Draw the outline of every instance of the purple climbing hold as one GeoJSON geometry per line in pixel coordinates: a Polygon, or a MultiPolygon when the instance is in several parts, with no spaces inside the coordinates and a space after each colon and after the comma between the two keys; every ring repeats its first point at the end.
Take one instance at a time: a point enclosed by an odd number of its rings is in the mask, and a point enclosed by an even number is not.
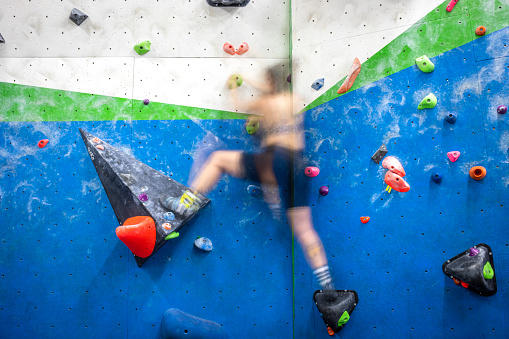
{"type": "Polygon", "coordinates": [[[478,254],[479,254],[480,250],[474,247],[471,247],[469,250],[469,256],[472,257],[478,254]]]}
{"type": "Polygon", "coordinates": [[[500,114],[505,114],[507,111],[507,107],[505,105],[501,105],[497,107],[497,113],[500,114]]]}
{"type": "Polygon", "coordinates": [[[321,188],[320,186],[319,192],[322,196],[326,196],[329,192],[329,190],[327,186],[322,186],[321,188]]]}
{"type": "Polygon", "coordinates": [[[144,99],[143,102],[146,106],[147,105],[150,103],[150,100],[148,99],[144,99]]]}
{"type": "Polygon", "coordinates": [[[291,73],[289,76],[288,74],[287,81],[289,83],[291,83],[292,78],[291,73]]]}
{"type": "Polygon", "coordinates": [[[5,43],[5,40],[1,34],[0,35],[0,43],[5,43]]]}
{"type": "Polygon", "coordinates": [[[148,195],[145,193],[141,193],[138,197],[140,201],[144,202],[148,201],[148,195]]]}

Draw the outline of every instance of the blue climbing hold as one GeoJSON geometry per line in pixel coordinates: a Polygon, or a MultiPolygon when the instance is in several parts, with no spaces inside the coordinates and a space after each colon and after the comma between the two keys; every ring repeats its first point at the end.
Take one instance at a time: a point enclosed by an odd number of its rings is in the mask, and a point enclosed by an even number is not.
{"type": "Polygon", "coordinates": [[[199,237],[194,241],[194,245],[198,248],[204,251],[208,252],[212,251],[213,247],[211,240],[210,240],[207,238],[203,237],[199,237]]]}
{"type": "Polygon", "coordinates": [[[164,214],[164,218],[167,220],[171,221],[175,219],[175,215],[171,212],[167,212],[164,214]]]}
{"type": "Polygon", "coordinates": [[[436,172],[431,175],[431,177],[432,181],[436,183],[436,184],[440,184],[442,182],[443,176],[441,173],[436,172]]]}
{"type": "Polygon", "coordinates": [[[457,114],[454,112],[448,112],[450,113],[446,114],[445,119],[448,123],[453,124],[454,124],[457,118],[457,114]]]}
{"type": "Polygon", "coordinates": [[[254,197],[258,197],[262,195],[262,191],[260,187],[253,185],[249,185],[247,189],[248,193],[252,196],[254,197]]]}
{"type": "Polygon", "coordinates": [[[227,337],[225,331],[221,325],[215,322],[197,317],[184,312],[178,309],[172,308],[164,313],[161,325],[161,337],[164,339],[200,339],[204,338],[211,339],[224,339],[227,337]]]}
{"type": "Polygon", "coordinates": [[[322,79],[315,80],[311,86],[314,89],[318,91],[320,89],[324,86],[324,78],[320,78],[322,79]]]}

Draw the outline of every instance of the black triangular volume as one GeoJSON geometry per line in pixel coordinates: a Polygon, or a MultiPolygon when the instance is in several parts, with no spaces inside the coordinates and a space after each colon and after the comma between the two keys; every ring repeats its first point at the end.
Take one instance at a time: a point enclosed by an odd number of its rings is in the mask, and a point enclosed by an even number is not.
{"type": "Polygon", "coordinates": [[[249,0],[207,0],[207,2],[210,6],[217,7],[244,7],[251,1],[249,0]]]}
{"type": "Polygon", "coordinates": [[[358,302],[358,296],[356,292],[352,290],[316,290],[313,296],[313,299],[327,327],[331,329],[335,333],[339,332],[346,324],[338,325],[338,322],[346,311],[350,317],[358,302]]]}
{"type": "Polygon", "coordinates": [[[5,40],[1,34],[0,35],[0,43],[5,43],[5,40]]]}
{"type": "Polygon", "coordinates": [[[495,276],[493,255],[491,247],[486,244],[481,243],[466,251],[461,253],[445,262],[442,267],[444,274],[459,281],[468,284],[468,289],[482,296],[490,296],[496,294],[497,290],[496,275],[495,276]],[[490,279],[487,279],[483,272],[488,261],[494,276],[490,279]]]}
{"type": "Polygon", "coordinates": [[[171,196],[177,198],[181,196],[188,188],[141,162],[85,131],[80,129],[83,140],[120,225],[130,218],[137,216],[149,216],[154,220],[156,227],[156,239],[154,248],[150,256],[142,258],[135,255],[135,259],[139,268],[152,255],[164,245],[166,236],[173,232],[177,232],[200,210],[211,201],[202,195],[197,195],[201,200],[198,211],[186,216],[174,212],[175,219],[171,221],[166,220],[164,216],[168,210],[159,203],[159,198],[171,196]],[[146,194],[148,201],[142,201],[138,198],[142,194],[146,194]],[[167,231],[162,225],[169,222],[172,228],[167,231]]]}

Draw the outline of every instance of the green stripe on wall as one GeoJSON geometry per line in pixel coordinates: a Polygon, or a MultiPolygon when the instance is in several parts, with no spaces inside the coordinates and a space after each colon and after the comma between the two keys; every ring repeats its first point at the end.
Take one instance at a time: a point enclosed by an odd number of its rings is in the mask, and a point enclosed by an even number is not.
{"type": "MultiPolygon", "coordinates": [[[[357,89],[414,65],[416,58],[425,55],[431,58],[479,38],[475,33],[475,28],[481,25],[486,26],[488,34],[509,26],[509,4],[494,0],[460,0],[451,13],[445,12],[450,0],[446,0],[422,19],[375,54],[368,60],[362,64],[361,71],[350,91],[357,89]]],[[[329,89],[321,96],[305,107],[303,111],[308,110],[341,96],[337,94],[337,90],[346,77],[329,89]]]]}

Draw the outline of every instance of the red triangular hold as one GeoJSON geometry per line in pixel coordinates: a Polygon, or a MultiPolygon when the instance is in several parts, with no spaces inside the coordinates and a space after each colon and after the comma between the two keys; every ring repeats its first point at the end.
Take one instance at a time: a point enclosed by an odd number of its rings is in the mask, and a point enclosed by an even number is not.
{"type": "Polygon", "coordinates": [[[126,220],[123,226],[116,227],[116,236],[131,250],[133,254],[142,258],[145,258],[151,255],[154,249],[156,238],[156,229],[154,221],[151,217],[145,216],[136,216],[126,220]]]}

